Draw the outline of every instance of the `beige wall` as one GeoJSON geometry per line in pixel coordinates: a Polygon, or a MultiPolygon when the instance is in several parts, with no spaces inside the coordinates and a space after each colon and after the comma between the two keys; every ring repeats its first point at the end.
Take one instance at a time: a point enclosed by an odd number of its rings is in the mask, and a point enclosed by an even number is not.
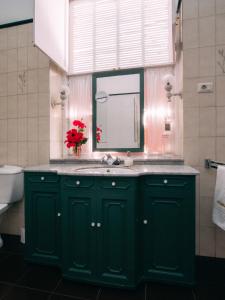
{"type": "Polygon", "coordinates": [[[225,162],[225,59],[219,54],[219,50],[223,50],[225,55],[225,0],[183,0],[183,23],[184,69],[184,152],[185,162],[195,167],[201,172],[199,186],[199,196],[197,199],[197,222],[196,226],[197,234],[197,253],[204,256],[208,256],[225,257],[225,232],[219,229],[212,222],[211,216],[216,173],[215,169],[210,170],[204,169],[204,158],[210,158],[225,162]],[[201,82],[213,82],[214,90],[213,94],[197,94],[197,83],[201,82]]]}
{"type": "MultiPolygon", "coordinates": [[[[36,48],[32,45],[32,24],[27,24],[0,30],[0,164],[13,164],[23,166],[43,164],[49,162],[49,142],[50,138],[49,129],[49,59],[36,48]]],[[[22,202],[15,205],[7,212],[4,220],[0,228],[0,232],[18,234],[23,224],[23,204],[22,202]]]]}

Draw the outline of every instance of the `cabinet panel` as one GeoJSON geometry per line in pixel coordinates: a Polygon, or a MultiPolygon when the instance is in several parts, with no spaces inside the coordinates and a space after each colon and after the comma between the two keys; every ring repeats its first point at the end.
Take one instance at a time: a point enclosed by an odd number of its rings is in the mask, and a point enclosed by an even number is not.
{"type": "Polygon", "coordinates": [[[171,282],[181,282],[189,284],[194,283],[195,237],[195,194],[194,181],[189,181],[183,188],[177,187],[152,187],[144,188],[142,229],[143,227],[143,244],[144,254],[143,265],[145,277],[150,279],[171,282]]]}
{"type": "Polygon", "coordinates": [[[95,254],[95,227],[93,227],[94,221],[95,216],[94,215],[95,209],[92,197],[89,195],[80,195],[79,193],[67,192],[64,195],[63,212],[64,210],[63,219],[63,251],[64,255],[63,260],[63,270],[64,274],[68,277],[78,278],[83,279],[81,278],[87,279],[94,276],[95,254]]]}
{"type": "Polygon", "coordinates": [[[28,190],[26,188],[25,198],[26,220],[26,255],[27,259],[34,261],[45,263],[54,264],[59,264],[60,260],[61,250],[61,226],[59,200],[58,195],[57,188],[55,188],[56,191],[49,190],[49,188],[45,191],[37,188],[36,185],[30,185],[28,190]]]}

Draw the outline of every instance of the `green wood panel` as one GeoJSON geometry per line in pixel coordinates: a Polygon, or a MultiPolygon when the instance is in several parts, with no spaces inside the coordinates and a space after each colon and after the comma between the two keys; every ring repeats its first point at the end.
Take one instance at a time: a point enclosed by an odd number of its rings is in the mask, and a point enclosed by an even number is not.
{"type": "Polygon", "coordinates": [[[52,184],[31,183],[27,174],[25,177],[25,211],[26,233],[26,258],[33,261],[50,264],[59,264],[61,255],[61,217],[57,214],[62,212],[59,203],[59,198],[58,185],[52,184]]]}
{"type": "Polygon", "coordinates": [[[69,277],[84,279],[94,278],[95,268],[95,253],[96,235],[95,228],[90,226],[93,221],[94,223],[95,215],[95,208],[92,196],[89,192],[84,195],[80,192],[68,191],[64,192],[63,205],[63,212],[64,210],[63,219],[63,273],[69,277]]]}
{"type": "Polygon", "coordinates": [[[194,283],[194,277],[195,242],[195,194],[194,181],[187,179],[185,185],[174,185],[158,187],[157,185],[148,187],[144,186],[143,221],[146,220],[148,224],[143,224],[143,244],[144,254],[143,267],[146,278],[171,282],[175,282],[194,283]]]}

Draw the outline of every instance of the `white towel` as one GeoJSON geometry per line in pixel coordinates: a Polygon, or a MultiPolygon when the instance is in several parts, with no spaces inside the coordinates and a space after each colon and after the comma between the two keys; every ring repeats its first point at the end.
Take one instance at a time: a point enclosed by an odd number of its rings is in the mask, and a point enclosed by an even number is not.
{"type": "Polygon", "coordinates": [[[218,166],[217,171],[216,185],[215,190],[214,197],[213,216],[213,222],[222,229],[225,230],[225,167],[223,166],[218,166]]]}

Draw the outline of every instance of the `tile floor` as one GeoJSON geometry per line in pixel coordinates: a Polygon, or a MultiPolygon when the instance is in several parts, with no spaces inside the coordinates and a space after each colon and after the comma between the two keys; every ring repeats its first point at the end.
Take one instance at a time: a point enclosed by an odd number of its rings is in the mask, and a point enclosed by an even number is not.
{"type": "Polygon", "coordinates": [[[57,268],[28,264],[24,261],[23,254],[23,247],[19,242],[18,237],[6,236],[4,246],[0,251],[0,300],[73,300],[138,300],[225,300],[225,264],[223,260],[216,260],[201,258],[197,258],[197,285],[192,288],[174,286],[152,283],[141,284],[135,291],[131,291],[95,286],[64,280],[61,275],[61,272],[57,268]]]}

